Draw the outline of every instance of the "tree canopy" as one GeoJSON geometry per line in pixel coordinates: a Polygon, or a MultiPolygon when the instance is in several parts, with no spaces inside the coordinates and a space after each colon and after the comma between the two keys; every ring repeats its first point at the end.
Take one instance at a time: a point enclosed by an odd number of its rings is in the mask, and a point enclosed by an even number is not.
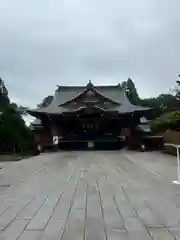
{"type": "MultiPolygon", "coordinates": [[[[176,82],[177,84],[174,89],[175,95],[178,100],[180,100],[180,80],[177,80],[176,82]]],[[[180,78],[180,75],[179,76],[180,78]]]]}
{"type": "Polygon", "coordinates": [[[179,131],[180,129],[180,111],[172,111],[174,112],[169,112],[162,114],[162,115],[151,122],[151,127],[154,131],[161,132],[162,132],[168,129],[179,131]]]}
{"type": "Polygon", "coordinates": [[[144,99],[140,98],[137,90],[135,85],[133,81],[129,78],[127,81],[122,83],[122,87],[125,89],[127,96],[129,100],[132,104],[139,105],[152,108],[153,110],[150,115],[150,119],[154,119],[164,113],[169,112],[175,111],[179,109],[180,111],[180,80],[179,83],[179,88],[176,87],[176,91],[175,94],[169,93],[163,93],[156,97],[150,98],[146,98],[144,99]]]}
{"type": "Polygon", "coordinates": [[[39,109],[40,108],[45,107],[49,105],[53,99],[53,97],[54,96],[50,95],[46,97],[45,97],[41,103],[37,105],[39,109]]]}
{"type": "Polygon", "coordinates": [[[123,82],[122,85],[122,86],[124,89],[128,98],[129,98],[129,100],[132,104],[137,105],[140,103],[140,98],[134,83],[130,77],[128,80],[123,82]]]}
{"type": "Polygon", "coordinates": [[[31,148],[32,148],[33,144],[33,137],[31,132],[25,124],[25,123],[21,116],[19,111],[17,111],[18,107],[16,103],[10,103],[10,102],[7,89],[1,78],[0,80],[0,152],[10,152],[14,151],[19,152],[26,151],[31,148]]]}
{"type": "Polygon", "coordinates": [[[5,107],[8,106],[9,106],[10,102],[8,95],[8,91],[5,85],[3,80],[0,78],[0,109],[5,107]]]}
{"type": "Polygon", "coordinates": [[[167,129],[174,129],[178,130],[180,127],[180,81],[177,81],[177,86],[175,86],[174,90],[171,94],[171,92],[167,93],[163,93],[156,97],[150,98],[146,98],[144,99],[140,98],[134,83],[131,79],[128,79],[127,82],[123,82],[122,86],[125,90],[128,98],[131,103],[136,105],[137,104],[143,106],[152,108],[152,111],[148,114],[148,118],[152,120],[152,129],[156,131],[163,131],[167,129]]]}

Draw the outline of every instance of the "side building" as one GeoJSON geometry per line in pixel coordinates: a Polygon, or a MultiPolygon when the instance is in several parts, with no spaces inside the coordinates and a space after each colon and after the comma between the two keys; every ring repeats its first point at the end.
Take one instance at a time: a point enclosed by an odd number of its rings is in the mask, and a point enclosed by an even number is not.
{"type": "Polygon", "coordinates": [[[102,148],[119,148],[125,144],[127,135],[123,134],[128,132],[128,136],[134,138],[133,134],[134,130],[140,123],[140,119],[147,114],[147,112],[152,109],[131,104],[128,99],[124,90],[121,85],[97,86],[93,85],[91,81],[85,86],[58,86],[52,101],[48,106],[40,108],[28,110],[28,113],[36,118],[35,122],[30,126],[35,133],[37,143],[43,147],[49,147],[55,144],[58,144],[59,148],[73,149],[102,148]]]}

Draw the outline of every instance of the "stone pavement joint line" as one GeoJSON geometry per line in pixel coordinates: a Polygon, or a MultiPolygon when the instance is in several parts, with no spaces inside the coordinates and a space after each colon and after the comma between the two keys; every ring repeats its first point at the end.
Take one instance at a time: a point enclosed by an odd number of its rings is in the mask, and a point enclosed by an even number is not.
{"type": "Polygon", "coordinates": [[[0,181],[4,187],[0,194],[0,240],[115,240],[167,240],[180,239],[180,187],[172,184],[171,183],[176,177],[176,158],[156,152],[147,152],[143,153],[132,151],[120,150],[122,151],[86,151],[47,153],[18,162],[12,163],[0,163],[0,167],[3,167],[3,171],[0,175],[0,181]]]}

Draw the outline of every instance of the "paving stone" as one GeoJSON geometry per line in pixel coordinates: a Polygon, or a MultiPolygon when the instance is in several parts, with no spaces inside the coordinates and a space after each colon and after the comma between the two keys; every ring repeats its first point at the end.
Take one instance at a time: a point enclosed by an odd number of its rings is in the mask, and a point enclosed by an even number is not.
{"type": "Polygon", "coordinates": [[[77,185],[80,173],[80,170],[76,171],[78,172],[75,172],[73,177],[70,182],[66,187],[66,188],[63,193],[61,199],[57,205],[53,214],[53,217],[56,218],[63,218],[64,220],[65,221],[69,213],[69,212],[71,205],[73,199],[72,199],[75,192],[76,185],[77,185]]]}
{"type": "Polygon", "coordinates": [[[131,218],[126,218],[125,221],[125,226],[128,231],[134,231],[136,230],[141,231],[145,231],[145,228],[137,217],[133,217],[131,218]]]}
{"type": "Polygon", "coordinates": [[[163,221],[161,220],[156,216],[155,215],[147,206],[146,204],[143,204],[141,208],[137,209],[137,212],[140,218],[144,225],[146,225],[148,227],[163,227],[164,225],[163,221]]]}
{"type": "Polygon", "coordinates": [[[153,240],[162,240],[160,239],[165,240],[174,240],[174,237],[166,230],[168,229],[162,228],[150,228],[149,231],[151,235],[153,238],[153,240]]]}
{"type": "Polygon", "coordinates": [[[121,188],[117,187],[116,187],[113,193],[119,210],[124,219],[131,217],[136,217],[136,214],[134,209],[133,208],[132,204],[129,202],[121,188]]]}
{"type": "Polygon", "coordinates": [[[129,240],[129,238],[127,232],[124,230],[107,230],[107,239],[110,240],[129,240]]]}
{"type": "Polygon", "coordinates": [[[173,202],[169,202],[167,199],[163,198],[161,198],[161,199],[157,201],[157,199],[152,200],[149,204],[150,204],[151,209],[157,214],[158,218],[162,220],[166,226],[171,228],[172,227],[178,227],[180,223],[180,212],[178,208],[177,209],[175,205],[173,202]]]}
{"type": "Polygon", "coordinates": [[[12,181],[12,185],[5,190],[0,192],[0,240],[15,240],[20,236],[19,240],[47,240],[51,239],[56,240],[68,240],[83,239],[84,235],[86,240],[103,239],[109,240],[124,239],[136,240],[169,239],[180,239],[180,229],[179,192],[179,188],[171,184],[171,180],[173,180],[176,173],[176,159],[160,153],[140,153],[121,150],[123,151],[102,152],[89,151],[65,152],[43,154],[37,157],[11,165],[3,163],[4,172],[7,176],[2,180],[4,184],[12,181]],[[169,231],[164,227],[168,227],[169,231]]]}
{"type": "Polygon", "coordinates": [[[141,203],[140,199],[138,204],[135,202],[134,202],[132,194],[129,191],[128,194],[129,198],[132,203],[133,207],[134,207],[137,214],[143,224],[144,225],[148,227],[162,227],[164,226],[164,222],[149,208],[147,204],[143,201],[141,203]]]}
{"type": "Polygon", "coordinates": [[[65,231],[66,223],[70,211],[71,205],[73,202],[73,197],[76,185],[77,185],[78,180],[80,172],[79,170],[78,170],[73,177],[70,182],[66,187],[65,191],[64,191],[62,196],[60,200],[56,206],[52,215],[46,227],[42,236],[42,240],[47,240],[52,239],[54,240],[59,239],[57,240],[61,239],[65,231]]]}
{"type": "MultiPolygon", "coordinates": [[[[29,221],[27,220],[15,220],[1,233],[0,234],[0,239],[3,240],[16,240],[24,230],[29,221]]],[[[27,240],[26,238],[25,240],[27,240]]]]}
{"type": "Polygon", "coordinates": [[[49,196],[47,198],[42,206],[32,220],[27,227],[27,230],[42,230],[44,229],[54,210],[56,205],[60,199],[61,195],[61,192],[60,194],[57,190],[58,194],[56,193],[49,196]]]}
{"type": "Polygon", "coordinates": [[[34,231],[31,231],[33,230],[29,231],[25,230],[20,236],[21,237],[17,240],[39,240],[42,234],[42,231],[36,231],[38,230],[34,231]]]}
{"type": "Polygon", "coordinates": [[[27,206],[33,199],[32,197],[26,197],[28,198],[19,199],[19,201],[17,202],[11,207],[0,216],[0,229],[2,230],[12,221],[13,221],[23,208],[27,206]]]}
{"type": "Polygon", "coordinates": [[[86,223],[85,232],[86,240],[91,240],[95,239],[102,240],[106,239],[105,230],[105,222],[103,218],[101,208],[100,201],[97,184],[96,184],[93,179],[92,181],[88,188],[87,199],[87,206],[86,223]]]}
{"type": "Polygon", "coordinates": [[[49,239],[56,240],[60,240],[62,236],[64,229],[64,224],[65,224],[63,220],[64,219],[58,218],[54,218],[52,217],[49,222],[44,231],[41,238],[39,239],[44,240],[51,240],[49,239]]]}
{"type": "Polygon", "coordinates": [[[87,185],[85,181],[84,183],[84,179],[81,179],[78,184],[74,198],[73,203],[68,219],[66,227],[63,238],[63,240],[67,240],[71,239],[78,240],[82,240],[84,239],[85,227],[85,221],[86,201],[86,191],[87,185]]]}
{"type": "MultiPolygon", "coordinates": [[[[153,239],[152,238],[147,231],[143,230],[136,230],[132,231],[128,231],[128,236],[130,240],[155,240],[153,239]]],[[[162,239],[157,239],[160,240],[162,239]]],[[[162,240],[164,240],[163,238],[162,240]]]]}
{"type": "Polygon", "coordinates": [[[175,227],[177,228],[170,228],[169,230],[176,240],[180,240],[180,227],[175,227]]]}
{"type": "Polygon", "coordinates": [[[107,186],[107,182],[105,179],[103,182],[102,178],[99,182],[98,180],[99,186],[99,187],[103,210],[106,226],[107,228],[112,229],[122,229],[125,227],[124,224],[123,220],[120,215],[118,211],[117,207],[114,201],[112,194],[110,194],[110,191],[108,187],[107,186]]]}
{"type": "Polygon", "coordinates": [[[27,219],[31,220],[34,216],[36,213],[44,203],[46,201],[47,197],[48,196],[38,196],[30,202],[20,213],[17,218],[22,219],[27,219]]]}

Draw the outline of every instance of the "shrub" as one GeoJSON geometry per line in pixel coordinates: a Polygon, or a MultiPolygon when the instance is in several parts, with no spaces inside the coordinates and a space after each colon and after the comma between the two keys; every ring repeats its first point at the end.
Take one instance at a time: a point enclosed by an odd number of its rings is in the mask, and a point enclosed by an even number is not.
{"type": "Polygon", "coordinates": [[[173,111],[175,112],[167,113],[166,113],[157,118],[151,122],[151,127],[153,131],[159,132],[166,131],[168,129],[175,130],[179,131],[180,129],[180,111],[173,111]]]}

